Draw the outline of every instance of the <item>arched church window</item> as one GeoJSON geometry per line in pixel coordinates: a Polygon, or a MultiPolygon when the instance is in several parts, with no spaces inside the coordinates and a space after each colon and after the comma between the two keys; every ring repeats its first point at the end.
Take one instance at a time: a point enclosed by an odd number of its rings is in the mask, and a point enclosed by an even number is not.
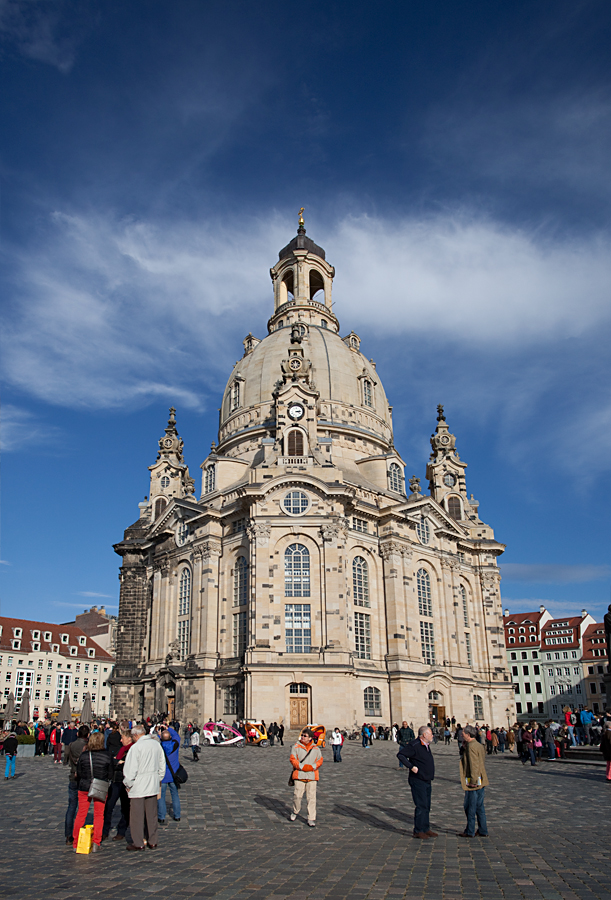
{"type": "Polygon", "coordinates": [[[369,407],[373,407],[373,396],[372,385],[370,381],[364,378],[363,383],[363,404],[369,407]]]}
{"type": "Polygon", "coordinates": [[[167,504],[166,500],[162,498],[158,498],[155,503],[154,514],[154,519],[157,519],[161,514],[165,508],[167,504]]]}
{"type": "Polygon", "coordinates": [[[177,636],[179,648],[179,656],[181,660],[185,660],[189,653],[190,633],[190,612],[191,590],[191,573],[189,569],[185,567],[181,573],[179,584],[177,636]]]}
{"type": "Polygon", "coordinates": [[[474,716],[476,720],[483,720],[484,716],[484,711],[483,700],[480,695],[473,695],[474,707],[474,716]]]}
{"type": "Polygon", "coordinates": [[[354,603],[359,606],[368,607],[370,606],[369,596],[368,567],[367,561],[362,557],[358,556],[353,559],[353,593],[354,603]]]}
{"type": "Polygon", "coordinates": [[[277,324],[278,329],[280,329],[284,327],[284,323],[283,320],[279,320],[277,324]]]}
{"type": "Polygon", "coordinates": [[[451,517],[456,520],[460,521],[462,517],[461,503],[459,498],[453,494],[452,496],[448,497],[448,512],[451,517]]]}
{"type": "Polygon", "coordinates": [[[389,489],[393,491],[401,493],[403,489],[403,480],[401,467],[396,463],[392,462],[390,465],[388,471],[389,489]]]}
{"type": "Polygon", "coordinates": [[[288,435],[288,456],[304,456],[304,442],[303,433],[298,429],[292,429],[288,435]]]}
{"type": "Polygon", "coordinates": [[[306,683],[294,683],[296,682],[290,684],[289,689],[289,694],[303,694],[307,695],[309,692],[309,685],[306,683]]]}
{"type": "Polygon", "coordinates": [[[231,391],[231,411],[237,410],[240,406],[240,382],[236,381],[233,385],[231,391]]]}
{"type": "Polygon", "coordinates": [[[247,603],[248,593],[248,564],[245,557],[241,556],[236,561],[234,569],[234,595],[233,606],[240,606],[247,603]]]}
{"type": "Polygon", "coordinates": [[[416,530],[418,537],[422,544],[428,545],[430,540],[430,528],[427,520],[424,517],[416,523],[416,530]]]}
{"type": "Polygon", "coordinates": [[[188,615],[190,610],[191,586],[191,573],[188,568],[184,568],[181,574],[179,586],[179,592],[178,615],[183,616],[188,615]]]}
{"type": "Polygon", "coordinates": [[[465,586],[461,584],[459,587],[459,592],[461,596],[463,612],[463,616],[464,626],[467,627],[469,626],[468,608],[467,599],[467,594],[465,586]]]}
{"type": "Polygon", "coordinates": [[[206,468],[205,473],[204,491],[206,494],[211,492],[215,490],[215,465],[213,464],[206,468]]]}
{"type": "Polygon", "coordinates": [[[364,711],[366,717],[381,717],[382,713],[381,708],[381,693],[379,689],[374,687],[367,687],[364,691],[364,711]]]}
{"type": "Polygon", "coordinates": [[[417,572],[417,588],[419,611],[420,616],[432,617],[432,604],[430,576],[426,569],[420,568],[417,572]]]}
{"type": "Polygon", "coordinates": [[[307,547],[298,543],[290,545],[286,550],[284,555],[285,573],[285,597],[310,597],[310,556],[307,547]]]}
{"type": "Polygon", "coordinates": [[[321,321],[321,328],[326,329],[327,329],[327,321],[323,319],[321,321]]]}

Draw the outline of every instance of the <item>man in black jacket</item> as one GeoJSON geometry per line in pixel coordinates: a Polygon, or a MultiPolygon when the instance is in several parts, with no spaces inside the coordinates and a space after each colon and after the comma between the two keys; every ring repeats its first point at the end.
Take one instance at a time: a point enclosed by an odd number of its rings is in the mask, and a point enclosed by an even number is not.
{"type": "Polygon", "coordinates": [[[433,832],[430,828],[429,818],[431,801],[431,784],[434,779],[434,762],[430,748],[433,737],[432,729],[427,725],[419,728],[418,737],[399,749],[397,756],[409,770],[409,782],[415,807],[414,822],[414,837],[418,839],[425,839],[437,837],[437,833],[433,832]]]}
{"type": "MultiPolygon", "coordinates": [[[[407,746],[415,737],[413,729],[408,725],[407,721],[403,721],[401,727],[398,731],[398,741],[401,746],[407,746]]],[[[399,755],[399,767],[400,769],[404,768],[404,764],[399,755]]]]}

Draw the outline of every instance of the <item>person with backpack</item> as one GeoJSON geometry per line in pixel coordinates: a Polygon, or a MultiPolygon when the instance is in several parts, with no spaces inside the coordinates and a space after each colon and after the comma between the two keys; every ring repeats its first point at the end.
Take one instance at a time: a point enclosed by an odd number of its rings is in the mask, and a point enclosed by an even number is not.
{"type": "Polygon", "coordinates": [[[35,756],[44,756],[47,748],[47,733],[43,724],[45,723],[39,722],[37,728],[35,736],[35,756]]]}
{"type": "Polygon", "coordinates": [[[368,724],[364,723],[361,730],[362,740],[362,745],[364,749],[368,749],[370,742],[370,734],[368,724]]]}
{"type": "Polygon", "coordinates": [[[61,764],[62,746],[62,740],[61,736],[62,734],[61,727],[57,724],[52,727],[49,737],[49,743],[53,750],[54,764],[61,764]]]}
{"type": "Polygon", "coordinates": [[[160,743],[165,756],[166,764],[166,770],[161,783],[161,795],[158,799],[158,824],[165,825],[166,813],[166,789],[169,785],[172,802],[173,818],[178,823],[181,818],[181,806],[178,788],[173,777],[180,765],[179,757],[180,737],[176,730],[169,725],[168,728],[163,730],[160,735],[160,743]]]}

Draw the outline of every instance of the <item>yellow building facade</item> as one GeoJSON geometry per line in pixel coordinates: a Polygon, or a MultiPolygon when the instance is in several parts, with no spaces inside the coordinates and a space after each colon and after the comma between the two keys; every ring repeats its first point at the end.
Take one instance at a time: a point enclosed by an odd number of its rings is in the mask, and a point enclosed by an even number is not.
{"type": "Polygon", "coordinates": [[[392,413],[375,364],[362,353],[360,337],[352,331],[342,338],[332,304],[333,268],[300,223],[296,237],[281,251],[271,273],[275,306],[263,340],[247,334],[243,355],[230,375],[221,405],[218,439],[203,462],[200,498],[185,463],[173,409],[151,473],[150,496],[140,507],[140,517],[114,548],[123,558],[113,702],[116,715],[169,712],[180,719],[247,718],[281,722],[291,729],[313,721],[348,727],[367,721],[384,724],[405,719],[418,724],[453,714],[459,721],[504,724],[514,699],[505,657],[497,556],[505,549],[478,516],[478,503],[466,493],[465,468],[440,406],[426,473],[428,492],[412,477],[407,488],[403,462],[393,443],[392,413]]]}

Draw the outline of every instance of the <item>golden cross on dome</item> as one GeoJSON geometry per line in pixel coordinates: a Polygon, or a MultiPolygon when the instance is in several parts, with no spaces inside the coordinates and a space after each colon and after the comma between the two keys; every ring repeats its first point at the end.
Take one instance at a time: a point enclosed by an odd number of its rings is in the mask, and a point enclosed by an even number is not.
{"type": "Polygon", "coordinates": [[[299,211],[299,215],[298,224],[299,226],[303,226],[305,225],[303,216],[304,210],[303,206],[299,211]]]}

